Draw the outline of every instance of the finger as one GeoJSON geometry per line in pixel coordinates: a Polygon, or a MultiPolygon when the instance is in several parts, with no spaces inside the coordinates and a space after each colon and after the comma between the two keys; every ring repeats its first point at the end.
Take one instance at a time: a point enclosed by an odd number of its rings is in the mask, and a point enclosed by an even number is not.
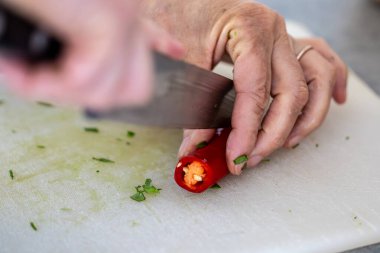
{"type": "Polygon", "coordinates": [[[232,130],[227,142],[227,161],[230,172],[236,175],[240,174],[242,169],[246,163],[239,164],[235,164],[234,160],[243,155],[249,155],[253,149],[256,143],[257,136],[265,109],[269,101],[269,95],[271,76],[271,49],[261,49],[257,46],[256,50],[251,49],[246,51],[242,50],[240,55],[236,58],[230,53],[234,59],[234,82],[236,95],[232,119],[232,130]]]}
{"type": "Polygon", "coordinates": [[[167,32],[153,23],[153,22],[144,19],[143,23],[145,30],[149,37],[151,41],[152,48],[157,51],[161,53],[169,56],[176,59],[180,59],[184,57],[185,50],[181,43],[175,39],[167,32]]]}
{"type": "Polygon", "coordinates": [[[344,103],[347,98],[347,90],[348,70],[347,66],[339,56],[324,40],[318,39],[319,40],[313,39],[306,39],[304,43],[310,44],[327,60],[336,68],[336,83],[333,90],[333,97],[336,102],[340,104],[344,103]]]}
{"type": "Polygon", "coordinates": [[[309,89],[309,100],[303,111],[302,115],[298,119],[285,145],[288,147],[292,147],[301,141],[305,137],[321,125],[327,114],[330,104],[333,88],[336,81],[336,68],[315,50],[312,50],[303,56],[300,62],[305,74],[309,89]]]}
{"type": "Polygon", "coordinates": [[[52,100],[53,94],[57,86],[51,84],[52,82],[51,77],[46,70],[48,67],[43,65],[41,66],[36,66],[32,69],[16,59],[10,58],[0,58],[0,68],[2,73],[6,76],[7,82],[6,84],[15,92],[19,95],[31,99],[37,99],[52,100]]]}
{"type": "Polygon", "coordinates": [[[256,166],[262,159],[270,154],[277,149],[283,146],[293,127],[298,116],[301,112],[308,99],[308,91],[302,70],[290,46],[288,38],[285,35],[282,39],[278,40],[275,46],[273,54],[273,69],[272,94],[273,100],[263,122],[255,148],[251,154],[250,159],[249,166],[256,166]]]}
{"type": "Polygon", "coordinates": [[[192,129],[187,129],[189,130],[184,130],[184,135],[183,140],[178,153],[178,157],[182,157],[192,152],[196,149],[198,145],[204,142],[209,142],[210,140],[213,136],[216,130],[212,129],[196,129],[198,130],[192,129]]]}

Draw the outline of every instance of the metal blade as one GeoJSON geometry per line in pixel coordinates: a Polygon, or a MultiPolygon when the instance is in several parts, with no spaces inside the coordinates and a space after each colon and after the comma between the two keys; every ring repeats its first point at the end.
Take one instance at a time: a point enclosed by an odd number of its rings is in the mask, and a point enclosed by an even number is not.
{"type": "Polygon", "coordinates": [[[147,105],[142,107],[136,107],[118,108],[107,112],[99,113],[91,111],[87,111],[87,116],[94,118],[98,118],[125,122],[144,125],[178,128],[200,129],[211,128],[226,127],[230,126],[232,112],[235,94],[233,90],[233,84],[232,80],[190,64],[180,61],[176,61],[157,53],[155,56],[156,74],[155,85],[155,95],[151,102],[147,105]]]}

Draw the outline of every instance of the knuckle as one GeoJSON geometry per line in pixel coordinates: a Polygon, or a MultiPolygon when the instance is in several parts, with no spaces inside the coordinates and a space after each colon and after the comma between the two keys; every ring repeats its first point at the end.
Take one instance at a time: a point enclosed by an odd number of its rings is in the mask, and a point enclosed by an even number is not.
{"type": "Polygon", "coordinates": [[[309,97],[309,89],[304,80],[299,80],[299,85],[297,85],[297,87],[294,92],[294,95],[296,108],[301,108],[307,104],[309,97]]]}
{"type": "Polygon", "coordinates": [[[327,42],[324,38],[320,37],[315,39],[316,43],[322,47],[329,47],[328,43],[327,42]]]}
{"type": "Polygon", "coordinates": [[[267,92],[265,87],[261,89],[263,90],[261,93],[259,89],[258,92],[255,92],[247,93],[249,97],[252,101],[254,101],[255,106],[254,109],[254,113],[257,115],[262,115],[263,111],[265,111],[265,110],[267,106],[269,95],[267,95],[267,92]]]}
{"type": "Polygon", "coordinates": [[[272,138],[272,146],[270,147],[272,151],[273,151],[283,146],[286,140],[286,136],[284,134],[280,134],[281,133],[277,134],[274,134],[272,138]]]}

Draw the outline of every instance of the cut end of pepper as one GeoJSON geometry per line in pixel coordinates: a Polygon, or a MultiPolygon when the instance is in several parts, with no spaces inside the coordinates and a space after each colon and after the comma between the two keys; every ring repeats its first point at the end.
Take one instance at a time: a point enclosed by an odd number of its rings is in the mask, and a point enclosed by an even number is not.
{"type": "Polygon", "coordinates": [[[183,167],[184,178],[183,178],[185,183],[188,187],[192,188],[198,184],[200,184],[204,181],[205,175],[206,177],[205,169],[201,163],[197,161],[190,162],[187,166],[183,167]]]}

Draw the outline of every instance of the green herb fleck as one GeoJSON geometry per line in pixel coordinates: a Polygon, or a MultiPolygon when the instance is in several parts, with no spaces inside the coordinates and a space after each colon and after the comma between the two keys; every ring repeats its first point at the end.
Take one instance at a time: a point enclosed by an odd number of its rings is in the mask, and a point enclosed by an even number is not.
{"type": "Polygon", "coordinates": [[[70,208],[64,207],[59,210],[66,212],[70,212],[73,210],[70,208]]]}
{"type": "Polygon", "coordinates": [[[54,106],[50,103],[41,101],[37,101],[37,104],[41,106],[48,107],[52,107],[54,106]]]}
{"type": "Polygon", "coordinates": [[[198,149],[200,149],[205,147],[209,144],[208,143],[207,141],[204,141],[199,143],[196,145],[197,150],[198,149]]]}
{"type": "Polygon", "coordinates": [[[146,199],[144,193],[151,194],[156,194],[160,192],[162,190],[152,185],[152,180],[148,178],[147,180],[146,178],[144,185],[135,187],[136,191],[136,193],[130,196],[131,199],[137,201],[137,202],[141,202],[145,200],[146,199]]]}
{"type": "Polygon", "coordinates": [[[161,189],[156,188],[156,187],[151,184],[152,182],[152,180],[150,179],[146,179],[145,184],[143,186],[144,192],[150,194],[152,194],[159,193],[161,189]]]}
{"type": "Polygon", "coordinates": [[[16,132],[16,130],[12,129],[11,131],[14,135],[16,132]]]}
{"type": "Polygon", "coordinates": [[[101,171],[97,170],[96,169],[96,173],[99,173],[101,171]]]}
{"type": "Polygon", "coordinates": [[[350,136],[346,136],[345,139],[345,140],[349,140],[350,138],[350,136]]]}
{"type": "Polygon", "coordinates": [[[131,143],[127,141],[126,144],[126,145],[130,146],[128,145],[131,145],[131,143]]]}
{"type": "Polygon", "coordinates": [[[319,146],[318,142],[316,145],[315,143],[315,147],[318,148],[319,146]]]}
{"type": "Polygon", "coordinates": [[[272,160],[269,158],[265,158],[260,162],[270,162],[272,160]]]}
{"type": "Polygon", "coordinates": [[[37,145],[36,147],[40,149],[44,149],[47,148],[43,145],[37,145]]]}
{"type": "Polygon", "coordinates": [[[4,103],[4,101],[2,100],[0,100],[0,105],[3,105],[4,103]]]}
{"type": "Polygon", "coordinates": [[[99,131],[99,129],[95,127],[85,127],[84,130],[86,132],[98,133],[99,131]]]}
{"type": "Polygon", "coordinates": [[[144,195],[144,190],[141,190],[142,186],[138,185],[140,186],[135,187],[136,191],[136,193],[130,196],[131,199],[137,201],[137,202],[141,202],[145,200],[146,199],[144,195]]]}
{"type": "Polygon", "coordinates": [[[134,227],[135,227],[140,225],[140,223],[136,221],[132,221],[131,226],[134,227]]]}
{"type": "Polygon", "coordinates": [[[292,147],[292,149],[296,149],[300,144],[298,143],[296,144],[292,147]]]}
{"type": "Polygon", "coordinates": [[[127,131],[127,137],[132,138],[135,136],[135,132],[131,131],[127,131]]]}
{"type": "Polygon", "coordinates": [[[34,231],[37,231],[38,230],[36,226],[33,222],[30,222],[30,225],[34,231]]]}
{"type": "Polygon", "coordinates": [[[235,165],[241,164],[246,162],[247,160],[248,162],[248,156],[246,155],[242,155],[238,157],[233,161],[235,165]]]}
{"type": "Polygon", "coordinates": [[[93,160],[105,163],[115,163],[115,162],[111,160],[106,158],[102,158],[92,157],[93,160]]]}
{"type": "Polygon", "coordinates": [[[14,174],[12,170],[9,170],[9,175],[12,181],[14,178],[14,174]]]}
{"type": "Polygon", "coordinates": [[[217,184],[215,184],[209,188],[213,189],[219,189],[222,187],[220,185],[216,183],[217,184]]]}
{"type": "Polygon", "coordinates": [[[292,213],[292,210],[290,209],[287,211],[290,213],[292,213]]]}

